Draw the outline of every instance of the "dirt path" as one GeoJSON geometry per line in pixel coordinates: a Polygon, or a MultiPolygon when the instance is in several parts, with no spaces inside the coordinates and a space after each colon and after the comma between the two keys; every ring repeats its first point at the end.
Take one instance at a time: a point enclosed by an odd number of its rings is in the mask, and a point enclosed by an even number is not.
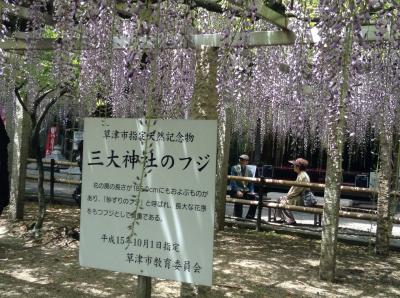
{"type": "MultiPolygon", "coordinates": [[[[258,232],[228,227],[224,232],[218,234],[215,244],[214,261],[214,280],[212,290],[198,296],[209,297],[400,297],[400,252],[393,252],[387,260],[376,258],[369,247],[340,244],[337,265],[337,282],[332,284],[319,281],[318,276],[319,250],[320,241],[287,235],[277,234],[273,232],[258,232]]],[[[27,227],[32,224],[35,207],[31,202],[26,205],[26,216],[24,222],[13,224],[8,224],[4,215],[0,218],[0,297],[134,297],[136,281],[136,277],[129,274],[80,267],[78,260],[78,249],[79,241],[74,240],[79,223],[79,210],[70,206],[50,206],[45,228],[45,236],[39,241],[33,241],[27,232],[27,227]]],[[[154,279],[152,291],[154,297],[180,297],[182,291],[187,296],[191,296],[186,287],[182,290],[180,283],[176,282],[154,279]]]]}

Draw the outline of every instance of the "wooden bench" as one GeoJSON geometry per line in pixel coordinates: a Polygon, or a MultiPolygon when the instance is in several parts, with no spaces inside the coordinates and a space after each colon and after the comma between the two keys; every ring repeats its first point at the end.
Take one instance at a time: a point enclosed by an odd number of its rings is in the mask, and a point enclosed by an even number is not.
{"type": "MultiPolygon", "coordinates": [[[[354,206],[348,206],[347,202],[351,200],[341,199],[341,206],[339,207],[339,211],[342,211],[344,216],[347,212],[350,213],[366,213],[376,215],[377,213],[376,206],[369,204],[361,204],[354,206]]],[[[312,213],[314,216],[314,225],[321,226],[323,211],[324,202],[323,204],[323,198],[317,197],[317,203],[314,207],[309,207],[299,206],[305,209],[295,211],[299,212],[312,213]],[[321,209],[321,213],[315,213],[315,208],[321,209]]],[[[279,209],[276,207],[268,207],[268,221],[272,221],[272,209],[279,209]]],[[[268,202],[274,202],[271,200],[265,200],[268,202]]],[[[274,215],[274,221],[276,219],[274,215]]]]}
{"type": "MultiPolygon", "coordinates": [[[[254,178],[228,175],[228,180],[245,181],[260,185],[259,192],[263,199],[264,200],[253,200],[233,199],[229,197],[226,200],[233,203],[240,203],[246,205],[258,205],[256,229],[259,230],[261,223],[261,213],[263,207],[278,209],[277,208],[314,214],[314,223],[321,225],[323,210],[323,201],[317,203],[316,207],[308,207],[288,205],[281,205],[276,202],[273,202],[271,196],[272,192],[268,192],[268,187],[277,185],[290,187],[295,186],[311,188],[313,190],[325,190],[325,184],[290,181],[262,178],[254,178]],[[271,197],[271,201],[267,199],[271,197]]],[[[341,206],[339,212],[339,217],[377,221],[377,212],[368,208],[366,209],[358,207],[353,207],[351,203],[342,207],[342,202],[346,202],[346,199],[340,199],[341,206]],[[358,208],[358,210],[354,210],[354,208],[358,208]]],[[[354,193],[372,196],[376,195],[377,193],[375,189],[371,189],[358,187],[353,187],[341,185],[340,190],[346,193],[354,193]]],[[[394,218],[392,223],[400,223],[400,218],[394,218]]],[[[400,192],[393,192],[389,194],[395,196],[400,196],[400,192]]],[[[285,195],[280,192],[280,196],[285,195]]],[[[269,215],[269,220],[271,220],[271,215],[269,215]]],[[[351,200],[347,200],[349,203],[351,200]]]]}
{"type": "MultiPolygon", "coordinates": [[[[267,208],[268,216],[268,222],[272,221],[273,216],[275,221],[275,211],[272,215],[272,210],[280,209],[284,209],[301,212],[309,213],[314,214],[314,225],[321,225],[322,214],[323,210],[322,209],[323,205],[316,207],[311,207],[297,206],[291,205],[281,206],[277,201],[270,198],[266,196],[263,196],[262,204],[262,208],[267,208]]],[[[239,204],[246,205],[260,205],[257,196],[257,200],[252,200],[232,198],[228,195],[226,197],[226,202],[239,204]]],[[[258,214],[261,214],[260,210],[258,214]]],[[[258,216],[257,219],[258,221],[258,216]]]]}
{"type": "MultiPolygon", "coordinates": [[[[317,205],[310,207],[299,206],[291,205],[287,205],[283,206],[277,203],[276,198],[274,199],[267,196],[263,196],[262,204],[262,208],[267,208],[268,212],[268,222],[271,222],[273,218],[276,219],[274,214],[272,214],[272,210],[280,209],[284,209],[299,212],[309,213],[314,215],[314,225],[321,226],[322,221],[323,207],[323,201],[317,198],[317,205]]],[[[339,213],[339,217],[358,219],[369,220],[376,220],[377,214],[376,210],[370,209],[364,209],[356,207],[348,206],[340,206],[339,213]]],[[[226,197],[226,202],[235,203],[246,205],[260,205],[260,202],[257,200],[250,200],[231,198],[228,194],[226,197]]],[[[400,219],[395,218],[393,223],[400,223],[400,219]]],[[[258,211],[260,215],[262,211],[258,211]]],[[[259,222],[259,218],[257,218],[257,222],[259,222]]]]}
{"type": "MultiPolygon", "coordinates": [[[[302,210],[296,210],[297,212],[301,212],[310,213],[314,215],[314,225],[316,225],[320,226],[322,221],[322,215],[323,203],[319,201],[318,200],[316,206],[310,207],[299,206],[297,207],[302,207],[302,210]],[[317,213],[316,214],[315,210],[317,208],[322,211],[317,213]]],[[[285,208],[275,207],[271,207],[270,204],[266,204],[268,203],[273,203],[277,204],[279,203],[275,200],[271,200],[270,198],[265,199],[267,200],[263,200],[263,203],[265,203],[267,209],[268,215],[268,222],[275,221],[276,221],[276,210],[279,209],[283,209],[285,208]]],[[[287,205],[290,206],[295,206],[293,205],[287,205]]]]}

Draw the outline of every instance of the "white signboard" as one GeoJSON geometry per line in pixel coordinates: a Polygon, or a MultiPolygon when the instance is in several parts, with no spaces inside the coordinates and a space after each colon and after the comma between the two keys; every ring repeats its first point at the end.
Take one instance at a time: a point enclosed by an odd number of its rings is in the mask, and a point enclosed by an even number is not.
{"type": "Polygon", "coordinates": [[[84,144],[81,215],[80,265],[85,266],[131,273],[204,285],[212,285],[213,242],[217,124],[211,120],[154,120],[86,118],[84,126],[84,144]]]}

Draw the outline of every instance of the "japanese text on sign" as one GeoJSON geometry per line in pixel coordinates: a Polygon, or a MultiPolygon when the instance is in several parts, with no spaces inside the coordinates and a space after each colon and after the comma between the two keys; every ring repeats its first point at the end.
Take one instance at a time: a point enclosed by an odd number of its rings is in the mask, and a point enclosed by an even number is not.
{"type": "Polygon", "coordinates": [[[84,125],[82,184],[80,263],[85,266],[206,285],[211,285],[212,277],[216,152],[217,127],[216,121],[206,120],[162,120],[87,118],[84,125]]]}

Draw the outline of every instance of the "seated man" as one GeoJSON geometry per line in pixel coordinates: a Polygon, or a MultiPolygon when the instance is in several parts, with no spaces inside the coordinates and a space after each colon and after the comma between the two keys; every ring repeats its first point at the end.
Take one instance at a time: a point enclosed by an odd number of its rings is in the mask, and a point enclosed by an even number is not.
{"type": "MultiPolygon", "coordinates": [[[[246,181],[239,181],[231,180],[230,184],[231,186],[231,197],[235,198],[244,199],[254,200],[255,198],[254,186],[253,183],[249,183],[246,181]]],[[[248,167],[249,157],[244,154],[239,156],[239,163],[231,168],[231,176],[253,177],[253,174],[249,166],[248,167]]],[[[234,203],[234,217],[242,217],[243,208],[243,204],[234,203]]],[[[247,219],[254,219],[257,206],[255,205],[250,205],[248,212],[246,216],[247,219]]]]}

